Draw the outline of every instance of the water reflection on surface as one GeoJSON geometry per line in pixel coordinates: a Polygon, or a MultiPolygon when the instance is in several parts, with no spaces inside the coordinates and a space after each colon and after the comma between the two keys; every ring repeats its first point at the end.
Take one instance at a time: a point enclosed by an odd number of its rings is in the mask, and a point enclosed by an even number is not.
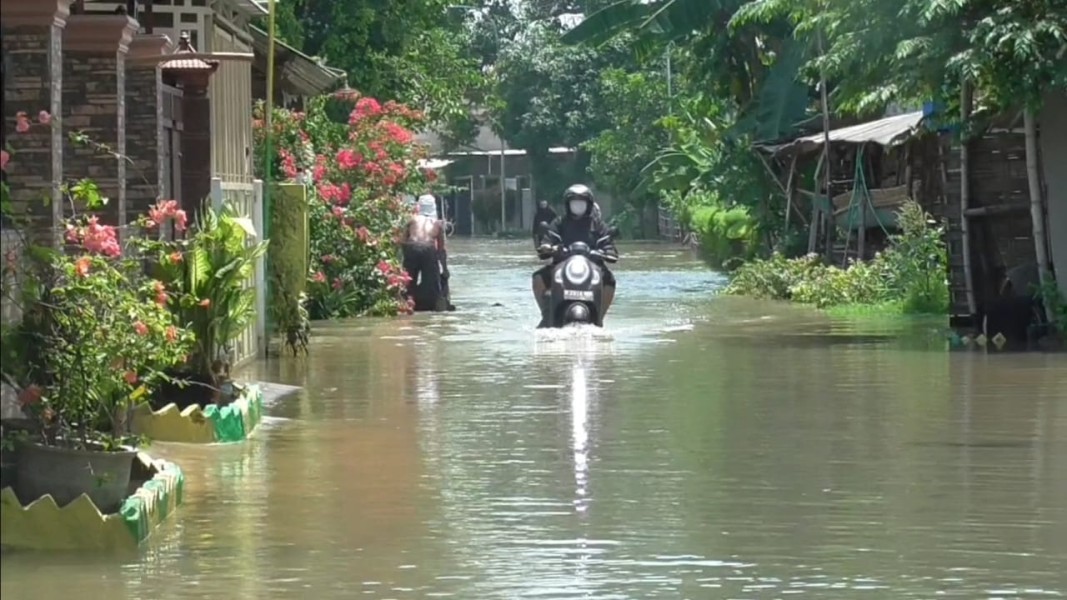
{"type": "Polygon", "coordinates": [[[0,578],[4,598],[235,598],[782,598],[1062,597],[1067,591],[1067,370],[1063,355],[988,355],[944,352],[937,324],[917,323],[901,331],[836,323],[806,309],[711,296],[723,281],[681,250],[653,245],[633,246],[619,265],[620,295],[606,331],[538,332],[530,305],[527,244],[458,243],[452,266],[460,312],[389,321],[363,321],[319,326],[309,358],[274,361],[252,367],[262,378],[305,386],[305,394],[269,409],[270,419],[249,443],[224,447],[158,446],[157,453],[177,461],[187,472],[186,504],[139,559],[5,554],[0,578]]]}

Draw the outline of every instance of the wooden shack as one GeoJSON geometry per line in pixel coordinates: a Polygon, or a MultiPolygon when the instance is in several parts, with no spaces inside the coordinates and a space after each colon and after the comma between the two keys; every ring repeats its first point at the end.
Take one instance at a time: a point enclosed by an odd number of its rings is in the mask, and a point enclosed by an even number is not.
{"type": "Polygon", "coordinates": [[[805,136],[781,143],[757,146],[769,170],[774,173],[787,200],[787,227],[798,220],[809,229],[808,252],[822,251],[833,264],[845,265],[850,259],[867,260],[887,245],[889,234],[897,229],[897,214],[905,201],[912,197],[934,216],[944,217],[947,143],[940,134],[925,127],[927,112],[915,111],[805,136]],[[826,189],[824,171],[830,168],[830,191],[826,189]],[[829,165],[823,148],[828,137],[830,144],[829,165]]]}

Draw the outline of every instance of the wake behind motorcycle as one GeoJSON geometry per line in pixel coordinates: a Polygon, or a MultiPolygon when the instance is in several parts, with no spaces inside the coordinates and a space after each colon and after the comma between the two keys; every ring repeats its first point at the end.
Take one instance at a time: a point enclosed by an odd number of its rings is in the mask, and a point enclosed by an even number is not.
{"type": "Polygon", "coordinates": [[[548,228],[548,223],[540,223],[541,230],[555,243],[550,246],[550,251],[538,253],[539,258],[558,260],[552,270],[551,285],[546,292],[548,299],[545,326],[551,328],[561,328],[569,325],[588,324],[603,327],[602,301],[603,281],[601,262],[615,263],[618,258],[601,252],[601,248],[617,234],[617,229],[612,228],[607,235],[597,240],[593,249],[583,241],[564,246],[560,237],[548,228]]]}

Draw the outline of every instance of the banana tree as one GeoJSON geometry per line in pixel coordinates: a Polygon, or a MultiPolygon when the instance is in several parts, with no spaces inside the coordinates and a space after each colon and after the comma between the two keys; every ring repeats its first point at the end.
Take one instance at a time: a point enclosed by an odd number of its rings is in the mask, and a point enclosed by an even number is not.
{"type": "Polygon", "coordinates": [[[155,245],[156,260],[152,264],[153,276],[163,284],[169,306],[179,319],[196,336],[195,347],[186,364],[187,375],[199,381],[217,383],[220,373],[226,370],[230,361],[230,345],[252,322],[256,314],[256,290],[250,283],[257,261],[266,251],[267,241],[255,241],[256,232],[250,219],[240,216],[229,206],[218,212],[205,202],[191,235],[185,240],[155,245]]]}

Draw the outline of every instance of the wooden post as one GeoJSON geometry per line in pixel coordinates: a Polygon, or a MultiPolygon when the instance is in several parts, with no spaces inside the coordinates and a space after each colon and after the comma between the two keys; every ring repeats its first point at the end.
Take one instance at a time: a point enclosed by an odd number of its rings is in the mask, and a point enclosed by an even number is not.
{"type": "MultiPolygon", "coordinates": [[[[1030,207],[1032,226],[1039,280],[1043,288],[1048,285],[1051,280],[1046,235],[1045,221],[1038,163],[1038,147],[1036,118],[1032,108],[1028,106],[1023,110],[1026,152],[1026,161],[1030,199],[1030,207]]],[[[1049,302],[1044,302],[1047,322],[1052,323],[1055,319],[1053,308],[1049,302]]]]}
{"type": "Polygon", "coordinates": [[[819,197],[818,188],[818,180],[826,158],[825,152],[818,159],[815,171],[813,184],[814,192],[812,199],[812,215],[809,229],[808,254],[814,253],[816,246],[819,228],[822,219],[820,219],[821,212],[817,201],[819,197]]]}
{"type": "MultiPolygon", "coordinates": [[[[830,130],[830,116],[827,83],[825,68],[820,67],[820,90],[822,107],[824,142],[824,176],[826,197],[829,202],[832,197],[832,174],[830,130]]],[[[825,215],[825,247],[824,251],[827,264],[831,263],[833,250],[833,207],[831,202],[830,209],[825,215]]],[[[823,34],[821,31],[818,37],[819,53],[821,57],[825,57],[824,48],[823,34]]]]}
{"type": "Polygon", "coordinates": [[[969,119],[973,101],[971,84],[965,80],[961,85],[961,118],[960,141],[960,226],[961,230],[965,292],[969,311],[972,316],[977,314],[977,306],[974,291],[972,266],[971,261],[971,239],[969,218],[967,211],[969,207],[970,191],[969,179],[970,167],[968,140],[965,132],[965,128],[969,119]]]}
{"type": "Polygon", "coordinates": [[[790,164],[785,191],[786,197],[785,220],[783,234],[788,238],[794,191],[794,179],[799,155],[799,151],[794,153],[790,164]]]}

